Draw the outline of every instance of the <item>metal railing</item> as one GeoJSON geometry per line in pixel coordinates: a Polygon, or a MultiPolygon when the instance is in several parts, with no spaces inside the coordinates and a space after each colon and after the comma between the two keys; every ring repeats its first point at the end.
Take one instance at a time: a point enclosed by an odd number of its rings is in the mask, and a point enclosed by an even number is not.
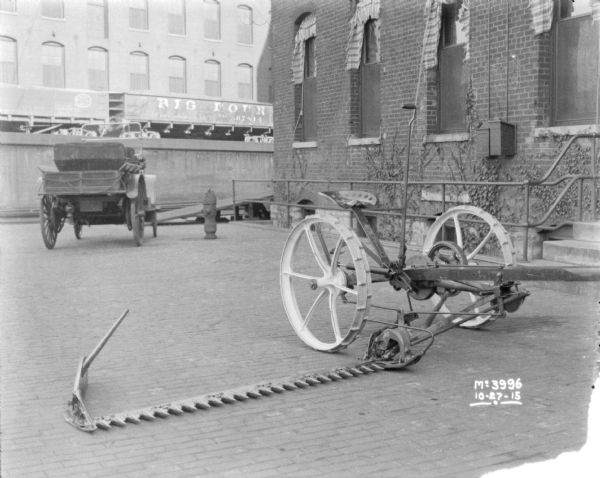
{"type": "MultiPolygon", "coordinates": [[[[501,221],[505,227],[524,229],[523,248],[523,260],[528,261],[529,231],[544,225],[550,218],[561,202],[574,186],[577,187],[576,211],[571,221],[582,221],[584,209],[583,201],[585,182],[591,183],[591,219],[595,221],[599,217],[597,203],[597,190],[600,178],[596,171],[596,161],[597,155],[596,140],[600,135],[596,133],[574,135],[564,145],[554,162],[540,180],[531,181],[527,180],[517,182],[499,181],[486,182],[478,181],[437,181],[416,180],[408,181],[408,188],[435,186],[441,187],[441,213],[447,211],[448,203],[456,204],[461,202],[447,200],[448,188],[464,188],[477,186],[524,189],[524,216],[519,222],[501,221]],[[550,176],[555,172],[570,148],[578,138],[593,138],[591,156],[591,174],[567,174],[553,181],[549,181],[550,176]],[[532,189],[542,187],[556,187],[565,182],[563,189],[538,220],[533,218],[531,210],[532,189]]],[[[269,204],[286,207],[287,223],[290,222],[291,208],[320,209],[336,210],[337,208],[311,204],[300,204],[293,201],[291,195],[292,185],[300,184],[304,186],[315,185],[314,191],[321,191],[343,187],[351,190],[358,186],[372,185],[379,187],[388,185],[398,187],[401,194],[404,185],[402,181],[360,180],[280,179],[232,179],[232,188],[233,206],[236,211],[236,183],[270,183],[274,191],[283,192],[284,201],[273,201],[269,204]]],[[[365,211],[370,215],[403,216],[403,208],[387,208],[365,211]]],[[[424,214],[419,211],[407,211],[407,217],[413,219],[435,220],[438,214],[424,214]]],[[[234,213],[234,219],[238,216],[234,213]]]]}

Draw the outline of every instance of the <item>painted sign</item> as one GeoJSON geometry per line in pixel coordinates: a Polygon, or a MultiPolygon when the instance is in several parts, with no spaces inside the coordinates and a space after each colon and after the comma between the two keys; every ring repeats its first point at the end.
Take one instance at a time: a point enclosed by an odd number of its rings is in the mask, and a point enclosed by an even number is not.
{"type": "Polygon", "coordinates": [[[108,92],[102,92],[49,88],[23,87],[8,85],[0,85],[0,114],[3,118],[9,115],[24,117],[38,117],[62,119],[68,119],[72,118],[85,119],[106,120],[109,114],[108,109],[108,92]]]}
{"type": "Polygon", "coordinates": [[[125,119],[132,121],[141,121],[173,122],[182,123],[264,127],[268,128],[273,126],[273,112],[272,105],[268,104],[229,102],[225,101],[197,99],[124,94],[125,119]]]}

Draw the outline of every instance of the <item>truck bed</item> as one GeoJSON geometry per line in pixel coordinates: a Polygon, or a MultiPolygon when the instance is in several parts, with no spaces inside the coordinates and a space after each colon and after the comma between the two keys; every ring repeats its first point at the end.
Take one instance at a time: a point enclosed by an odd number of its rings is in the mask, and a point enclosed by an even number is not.
{"type": "Polygon", "coordinates": [[[125,193],[125,185],[123,181],[121,172],[117,170],[110,171],[42,171],[42,181],[40,194],[57,195],[74,195],[125,193]]]}

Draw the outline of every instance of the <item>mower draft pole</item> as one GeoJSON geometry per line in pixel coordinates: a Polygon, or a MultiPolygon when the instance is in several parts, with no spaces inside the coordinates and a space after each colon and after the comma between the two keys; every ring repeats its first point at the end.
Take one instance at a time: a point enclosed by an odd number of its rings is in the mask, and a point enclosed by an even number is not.
{"type": "Polygon", "coordinates": [[[409,122],[409,127],[407,147],[407,155],[404,172],[403,197],[403,210],[401,227],[400,238],[399,263],[400,268],[405,268],[406,252],[406,232],[408,192],[408,186],[409,172],[411,148],[411,141],[413,125],[414,121],[415,121],[417,109],[415,104],[403,104],[401,109],[412,110],[413,112],[411,119],[409,122]]]}

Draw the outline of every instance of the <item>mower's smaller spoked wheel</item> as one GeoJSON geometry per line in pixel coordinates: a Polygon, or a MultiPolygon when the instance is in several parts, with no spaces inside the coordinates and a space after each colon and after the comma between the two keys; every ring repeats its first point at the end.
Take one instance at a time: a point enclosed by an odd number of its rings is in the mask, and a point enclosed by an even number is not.
{"type": "MultiPolygon", "coordinates": [[[[495,265],[510,267],[516,263],[515,254],[509,234],[498,220],[488,213],[475,206],[464,205],[451,208],[438,217],[427,233],[423,245],[423,253],[439,264],[472,266],[483,265],[495,265]]],[[[493,321],[496,316],[484,310],[488,307],[480,302],[480,294],[469,292],[460,295],[456,290],[447,288],[438,288],[431,298],[435,311],[443,312],[450,311],[458,313],[470,304],[474,306],[467,310],[473,314],[473,319],[466,321],[460,315],[453,317],[455,322],[461,322],[461,327],[470,328],[479,328],[493,321]]],[[[481,289],[488,289],[494,285],[485,281],[461,281],[463,285],[481,289]]]]}
{"type": "Polygon", "coordinates": [[[41,197],[40,212],[40,224],[43,241],[47,249],[53,249],[56,242],[59,229],[60,220],[56,211],[55,199],[51,196],[45,195],[41,197]]]}

